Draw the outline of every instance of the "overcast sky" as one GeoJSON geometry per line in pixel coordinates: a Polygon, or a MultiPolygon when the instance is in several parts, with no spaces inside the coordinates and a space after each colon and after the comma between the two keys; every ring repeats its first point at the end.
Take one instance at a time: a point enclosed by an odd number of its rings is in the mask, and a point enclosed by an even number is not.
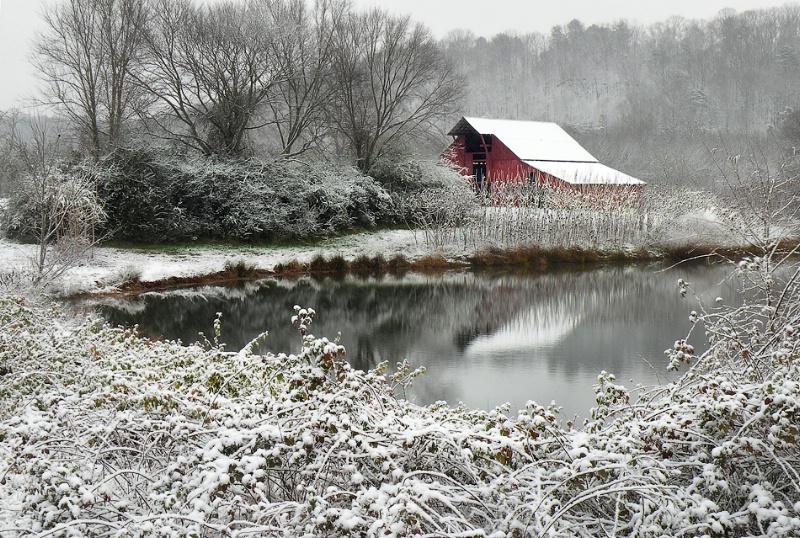
{"type": "MultiPolygon", "coordinates": [[[[609,23],[622,19],[645,24],[664,20],[674,15],[706,19],[710,18],[726,7],[737,11],[778,6],[788,2],[768,0],[352,0],[357,7],[379,6],[400,14],[410,14],[413,19],[426,23],[438,37],[443,37],[448,31],[460,28],[472,30],[475,34],[487,37],[505,31],[549,33],[552,27],[577,19],[587,25],[595,23],[609,23]]],[[[39,16],[43,0],[0,0],[0,110],[22,105],[24,97],[34,92],[36,82],[27,58],[30,40],[41,27],[39,16]]]]}

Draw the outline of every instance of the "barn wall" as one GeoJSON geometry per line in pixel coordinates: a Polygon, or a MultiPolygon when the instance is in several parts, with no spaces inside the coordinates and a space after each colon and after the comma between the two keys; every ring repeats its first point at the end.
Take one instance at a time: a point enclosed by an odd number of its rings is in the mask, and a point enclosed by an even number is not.
{"type": "MultiPolygon", "coordinates": [[[[479,153],[486,155],[487,175],[487,182],[492,183],[498,181],[517,181],[526,180],[533,169],[528,165],[522,162],[500,141],[496,137],[492,137],[492,146],[479,153]]],[[[466,152],[465,148],[466,144],[464,136],[458,136],[445,153],[445,157],[459,167],[465,175],[472,175],[473,167],[473,153],[466,152]]]]}
{"type": "Polygon", "coordinates": [[[492,151],[487,154],[487,176],[490,183],[500,181],[504,182],[511,181],[517,182],[527,180],[530,172],[534,169],[523,162],[497,138],[493,136],[492,145],[492,151]]]}
{"type": "MultiPolygon", "coordinates": [[[[592,184],[576,185],[564,181],[524,163],[496,137],[492,137],[491,151],[482,151],[486,156],[487,178],[491,191],[498,191],[501,183],[505,184],[522,182],[546,187],[559,194],[553,197],[561,199],[561,203],[567,204],[576,199],[605,208],[638,206],[641,200],[642,192],[642,185],[596,185],[592,184]]],[[[465,150],[466,145],[465,136],[458,136],[445,153],[445,157],[462,169],[464,175],[471,176],[473,171],[473,154],[465,150]]]]}

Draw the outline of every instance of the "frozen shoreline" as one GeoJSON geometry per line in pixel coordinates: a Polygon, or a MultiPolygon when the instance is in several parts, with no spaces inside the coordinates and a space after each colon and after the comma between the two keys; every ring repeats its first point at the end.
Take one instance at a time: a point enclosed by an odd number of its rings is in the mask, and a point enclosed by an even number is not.
{"type": "MultiPolygon", "coordinates": [[[[742,250],[710,215],[691,215],[662,230],[655,242],[649,236],[630,243],[579,241],[565,237],[563,242],[530,237],[528,243],[517,238],[508,243],[505,237],[474,237],[470,241],[439,236],[437,231],[394,229],[366,231],[311,241],[304,245],[246,245],[218,244],[144,245],[140,248],[133,246],[124,248],[99,246],[82,263],[69,269],[49,286],[49,291],[57,295],[68,295],[115,292],[124,283],[136,282],[161,284],[170,279],[181,279],[185,282],[208,276],[218,276],[228,266],[243,263],[258,273],[271,273],[278,265],[293,262],[307,264],[318,255],[328,259],[340,257],[349,262],[361,257],[392,259],[401,256],[412,263],[431,256],[440,257],[456,265],[470,258],[487,254],[486,258],[478,262],[496,265],[535,264],[549,257],[557,263],[582,263],[591,258],[617,260],[690,259],[712,253],[737,255],[742,250]],[[520,258],[490,260],[497,248],[515,255],[515,249],[531,249],[520,258]],[[565,249],[577,251],[577,256],[564,255],[565,249]]],[[[36,246],[0,238],[0,285],[12,281],[24,284],[32,270],[36,246]]],[[[793,229],[786,233],[789,248],[797,245],[797,230],[793,229]]]]}
{"type": "MultiPolygon", "coordinates": [[[[334,237],[306,246],[276,246],[262,245],[252,246],[202,245],[171,248],[167,245],[162,252],[145,249],[100,246],[94,249],[93,254],[79,265],[68,269],[53,285],[55,293],[62,294],[95,293],[112,291],[123,281],[126,274],[137,273],[142,282],[153,282],[175,277],[181,278],[207,275],[222,271],[227,263],[242,261],[258,270],[270,271],[278,264],[295,260],[305,264],[319,254],[328,258],[337,255],[349,260],[362,256],[382,255],[388,259],[401,254],[411,261],[432,253],[425,243],[423,234],[408,230],[380,230],[334,237]]],[[[0,274],[21,273],[31,271],[36,245],[19,243],[0,238],[0,274]]],[[[466,255],[466,251],[458,252],[454,250],[440,253],[448,258],[466,255]]]]}

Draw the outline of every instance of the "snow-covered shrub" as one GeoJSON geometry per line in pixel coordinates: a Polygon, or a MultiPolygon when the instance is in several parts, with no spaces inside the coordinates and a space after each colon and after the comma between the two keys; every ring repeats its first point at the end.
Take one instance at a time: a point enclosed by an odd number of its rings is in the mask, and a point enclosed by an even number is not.
{"type": "Polygon", "coordinates": [[[157,154],[143,150],[119,150],[97,165],[98,191],[110,217],[106,230],[116,239],[158,242],[197,239],[223,239],[246,240],[303,238],[338,232],[353,227],[367,227],[392,222],[396,214],[392,199],[378,183],[348,167],[334,167],[329,164],[303,165],[287,162],[228,161],[157,154]]]}
{"type": "Polygon", "coordinates": [[[712,151],[712,157],[719,170],[720,180],[724,187],[722,194],[725,203],[721,212],[722,220],[735,240],[753,253],[761,255],[770,251],[783,241],[792,240],[796,242],[800,234],[800,201],[798,197],[798,186],[800,179],[797,154],[794,150],[787,155],[782,152],[778,157],[770,150],[755,142],[746,153],[739,154],[725,149],[712,151]]]}
{"type": "Polygon", "coordinates": [[[62,237],[76,236],[90,229],[93,223],[101,224],[104,216],[92,189],[93,178],[83,175],[74,175],[58,169],[45,176],[35,177],[28,175],[22,176],[8,200],[8,206],[4,211],[5,222],[3,227],[11,237],[27,239],[36,239],[38,235],[45,234],[52,236],[53,242],[62,237]]]}
{"type": "Polygon", "coordinates": [[[191,233],[184,211],[174,203],[172,195],[173,180],[162,160],[143,150],[120,151],[108,156],[96,165],[89,165],[97,178],[97,190],[98,196],[108,215],[105,228],[106,234],[115,239],[122,240],[163,241],[172,238],[182,238],[191,233]]]}
{"type": "Polygon", "coordinates": [[[426,159],[401,159],[384,158],[375,163],[370,170],[371,176],[393,193],[414,193],[430,189],[445,188],[461,177],[457,170],[447,161],[426,159]]]}
{"type": "Polygon", "coordinates": [[[463,226],[469,226],[477,207],[473,193],[467,180],[459,176],[439,187],[433,187],[408,195],[405,205],[412,225],[423,232],[428,246],[437,249],[442,249],[447,244],[456,240],[463,226]]]}
{"type": "Polygon", "coordinates": [[[313,166],[311,172],[314,182],[307,198],[309,205],[318,212],[317,218],[323,230],[332,231],[356,227],[373,227],[379,224],[392,222],[397,218],[395,204],[388,192],[371,178],[363,175],[353,168],[334,167],[329,165],[319,164],[313,166]]]}
{"type": "Polygon", "coordinates": [[[4,228],[10,237],[34,241],[37,248],[30,261],[33,269],[33,281],[39,285],[46,285],[68,269],[81,262],[97,241],[107,216],[95,191],[95,176],[80,170],[64,170],[56,160],[51,165],[38,170],[32,170],[21,175],[8,201],[8,208],[3,212],[4,228]]]}
{"type": "MultiPolygon", "coordinates": [[[[555,410],[530,403],[513,417],[504,409],[477,411],[437,404],[423,408],[396,397],[398,386],[415,375],[406,364],[397,376],[353,370],[343,359],[345,351],[337,342],[312,336],[314,311],[296,307],[293,319],[299,330],[300,352],[295,355],[257,355],[258,338],[238,352],[228,352],[219,341],[219,319],[213,336],[193,345],[143,339],[132,330],[110,328],[95,320],[75,321],[53,308],[30,305],[10,296],[0,301],[0,534],[12,536],[582,536],[796,536],[800,531],[800,376],[797,296],[769,288],[788,303],[717,305],[690,318],[708,330],[713,345],[698,358],[685,340],[679,348],[692,369],[676,383],[656,389],[632,391],[618,384],[611,374],[601,373],[596,390],[597,406],[582,427],[560,423],[555,410]]],[[[748,279],[763,263],[752,259],[740,268],[748,279]]],[[[796,286],[797,275],[788,275],[783,290],[796,286]]]]}
{"type": "MultiPolygon", "coordinates": [[[[0,411],[3,484],[0,488],[2,527],[33,535],[187,535],[210,536],[284,533],[313,536],[371,535],[394,536],[433,532],[455,535],[494,525],[492,491],[485,486],[525,447],[496,439],[504,419],[501,415],[452,411],[444,406],[423,409],[392,397],[391,381],[378,372],[357,372],[341,360],[342,346],[307,334],[314,311],[296,308],[295,320],[304,336],[300,355],[255,356],[256,341],[238,353],[227,353],[219,345],[190,346],[140,339],[134,332],[110,328],[93,321],[70,327],[63,318],[7,298],[0,305],[0,320],[15,324],[0,337],[2,360],[14,370],[0,382],[0,411]]],[[[531,421],[531,427],[543,433],[554,417],[541,409],[531,421]]]]}
{"type": "MultiPolygon", "coordinates": [[[[427,226],[425,222],[416,222],[420,219],[433,218],[432,214],[442,211],[431,205],[431,200],[439,196],[442,200],[441,205],[445,208],[445,212],[450,213],[455,200],[465,206],[474,204],[474,196],[469,185],[468,179],[463,176],[449,162],[442,160],[418,159],[405,159],[395,160],[387,158],[379,161],[370,169],[370,174],[391,193],[403,219],[409,223],[427,226]]],[[[463,219],[464,208],[458,207],[457,211],[463,219]]],[[[449,216],[446,220],[453,220],[449,216]]]]}
{"type": "Polygon", "coordinates": [[[477,208],[476,198],[468,179],[463,176],[452,165],[445,161],[422,160],[378,161],[370,172],[374,177],[389,189],[403,219],[408,224],[422,231],[429,246],[438,249],[455,240],[460,228],[467,222],[477,208]]]}
{"type": "Polygon", "coordinates": [[[643,199],[642,210],[647,216],[647,231],[646,242],[658,249],[705,247],[738,247],[737,239],[733,237],[722,219],[722,214],[727,202],[720,196],[708,191],[658,186],[648,187],[643,199]]]}

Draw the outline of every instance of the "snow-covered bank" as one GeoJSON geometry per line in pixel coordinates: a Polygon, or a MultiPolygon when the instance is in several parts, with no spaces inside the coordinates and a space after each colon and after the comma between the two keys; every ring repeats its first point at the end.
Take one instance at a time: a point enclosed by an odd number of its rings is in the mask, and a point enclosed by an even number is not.
{"type": "MultiPolygon", "coordinates": [[[[797,536],[800,528],[799,480],[800,363],[797,359],[798,333],[791,325],[776,325],[767,346],[738,347],[745,340],[727,325],[712,353],[696,358],[686,345],[676,346],[673,359],[693,362],[694,370],[676,383],[638,399],[605,373],[598,378],[597,405],[590,421],[580,427],[559,423],[552,412],[531,402],[514,417],[502,410],[476,411],[439,404],[424,408],[395,397],[391,386],[408,381],[408,370],[389,380],[378,372],[357,372],[340,359],[344,349],[330,341],[307,336],[299,356],[254,355],[255,344],[233,353],[215,347],[152,341],[92,320],[77,322],[53,309],[0,297],[0,477],[0,533],[4,537],[111,536],[315,536],[455,537],[596,536],[797,536]]],[[[310,312],[297,309],[296,321],[303,334],[310,330],[310,312]]],[[[741,316],[735,329],[751,329],[741,316]]]]}
{"type": "MultiPolygon", "coordinates": [[[[619,215],[589,211],[576,212],[492,206],[482,208],[478,221],[462,226],[428,225],[415,230],[393,229],[360,232],[310,241],[306,244],[282,245],[213,244],[205,243],[122,248],[99,246],[77,264],[68,268],[50,287],[53,293],[64,295],[113,291],[122,284],[136,282],[171,285],[168,279],[181,279],[183,284],[221,274],[227,267],[239,265],[262,275],[272,272],[277,266],[297,264],[301,266],[321,257],[330,260],[335,257],[349,262],[364,257],[388,260],[400,257],[410,263],[434,257],[458,264],[468,260],[474,265],[531,266],[610,260],[638,260],[662,257],[683,259],[696,257],[704,253],[743,254],[743,245],[757,252],[780,240],[788,250],[797,244],[800,233],[797,226],[773,228],[776,238],[748,242],[721,223],[711,213],[693,213],[665,222],[638,214],[619,215]]],[[[0,285],[12,279],[7,276],[16,273],[18,280],[24,280],[23,272],[32,270],[35,246],[0,239],[0,285]]]]}
{"type": "MultiPolygon", "coordinates": [[[[295,260],[305,264],[319,254],[328,257],[336,255],[351,260],[363,255],[372,256],[380,254],[388,259],[398,255],[414,260],[431,253],[421,235],[410,230],[399,229],[364,232],[321,240],[312,245],[292,246],[205,245],[173,247],[166,246],[161,249],[120,248],[101,246],[94,249],[93,254],[77,266],[68,269],[55,285],[55,292],[64,294],[89,293],[110,290],[135,273],[141,281],[148,282],[164,280],[173,277],[190,277],[206,275],[222,271],[227,263],[242,261],[256,269],[269,271],[279,264],[295,260]]],[[[17,243],[6,239],[0,239],[0,274],[30,270],[35,252],[35,245],[17,243]]],[[[450,246],[441,253],[451,259],[464,255],[465,251],[450,246]]]]}

